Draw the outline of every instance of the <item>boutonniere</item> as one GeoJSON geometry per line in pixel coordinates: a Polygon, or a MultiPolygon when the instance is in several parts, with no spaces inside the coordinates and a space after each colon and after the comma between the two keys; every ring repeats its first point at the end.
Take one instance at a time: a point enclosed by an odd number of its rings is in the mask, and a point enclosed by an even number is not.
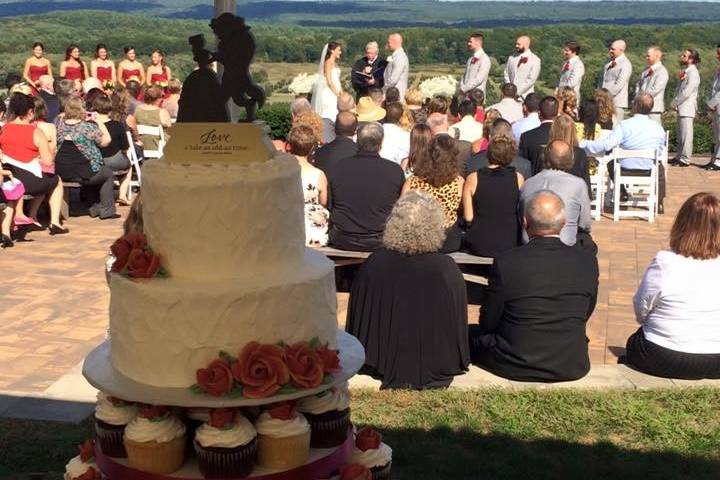
{"type": "Polygon", "coordinates": [[[563,71],[569,71],[570,69],[570,62],[568,61],[566,61],[563,67],[563,71]]]}
{"type": "Polygon", "coordinates": [[[653,69],[652,68],[648,68],[646,75],[646,77],[651,77],[655,73],[653,69]]]}
{"type": "Polygon", "coordinates": [[[529,59],[528,57],[523,56],[522,58],[521,56],[518,62],[518,66],[522,65],[523,64],[528,63],[529,59]]]}
{"type": "Polygon", "coordinates": [[[393,61],[393,57],[392,56],[388,56],[386,60],[389,63],[393,61]]]}
{"type": "Polygon", "coordinates": [[[471,59],[470,63],[473,64],[477,63],[479,60],[478,58],[473,56],[471,59]]]}
{"type": "Polygon", "coordinates": [[[616,67],[617,63],[615,60],[612,60],[609,65],[607,69],[608,69],[608,70],[613,68],[616,67]]]}
{"type": "Polygon", "coordinates": [[[685,70],[681,70],[678,75],[679,80],[681,80],[681,81],[685,79],[687,75],[685,70]]]}

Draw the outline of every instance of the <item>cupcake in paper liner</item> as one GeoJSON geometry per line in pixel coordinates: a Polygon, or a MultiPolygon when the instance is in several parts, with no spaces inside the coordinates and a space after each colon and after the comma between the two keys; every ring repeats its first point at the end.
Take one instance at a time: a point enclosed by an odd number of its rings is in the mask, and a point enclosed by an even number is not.
{"type": "Polygon", "coordinates": [[[347,381],[320,394],[300,399],[297,404],[297,408],[305,417],[311,426],[311,448],[328,448],[340,446],[346,441],[350,427],[350,398],[347,381]]]}
{"type": "Polygon", "coordinates": [[[101,480],[102,476],[99,469],[94,461],[95,453],[95,446],[93,440],[88,440],[83,444],[78,446],[79,450],[79,455],[71,459],[66,466],[63,480],[101,480]]]}
{"type": "Polygon", "coordinates": [[[95,427],[96,435],[102,451],[107,456],[112,457],[123,458],[127,456],[123,441],[123,437],[125,428],[135,417],[137,413],[137,408],[134,403],[125,401],[114,397],[109,396],[102,392],[98,392],[95,413],[95,427]]]}
{"type": "Polygon", "coordinates": [[[288,470],[305,464],[309,457],[311,432],[309,424],[303,415],[297,412],[292,402],[285,402],[271,405],[269,409],[262,413],[254,423],[258,434],[257,440],[258,444],[258,464],[265,468],[281,470],[288,470]]]}
{"type": "Polygon", "coordinates": [[[352,453],[350,463],[357,463],[364,466],[370,470],[373,480],[386,480],[391,478],[392,450],[388,445],[382,442],[382,435],[370,427],[364,427],[355,434],[355,446],[352,453]]]}
{"type": "Polygon", "coordinates": [[[253,471],[257,456],[257,432],[251,423],[235,409],[223,408],[211,410],[209,414],[209,420],[198,428],[195,433],[194,444],[199,469],[205,478],[224,478],[245,477],[253,471]]]}
{"type": "Polygon", "coordinates": [[[184,424],[165,407],[153,406],[143,406],[138,409],[138,416],[125,428],[124,443],[128,456],[128,462],[132,468],[151,473],[166,474],[174,472],[182,466],[185,460],[186,428],[184,424]]]}

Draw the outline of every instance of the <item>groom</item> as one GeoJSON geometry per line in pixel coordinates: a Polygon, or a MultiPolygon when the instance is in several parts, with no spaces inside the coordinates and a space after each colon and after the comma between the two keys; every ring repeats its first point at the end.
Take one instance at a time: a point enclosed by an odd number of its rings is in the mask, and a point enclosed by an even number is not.
{"type": "Polygon", "coordinates": [[[392,54],[387,60],[387,65],[384,72],[384,91],[391,87],[397,88],[399,92],[401,101],[404,101],[404,97],[408,87],[409,67],[409,60],[403,48],[403,37],[398,33],[394,33],[389,36],[387,45],[392,54]]]}
{"type": "Polygon", "coordinates": [[[382,88],[384,84],[384,72],[387,65],[387,60],[379,58],[379,46],[377,42],[371,41],[366,46],[365,51],[366,55],[355,62],[353,66],[351,75],[352,85],[357,94],[357,98],[368,96],[368,90],[373,87],[378,88],[382,88]]]}

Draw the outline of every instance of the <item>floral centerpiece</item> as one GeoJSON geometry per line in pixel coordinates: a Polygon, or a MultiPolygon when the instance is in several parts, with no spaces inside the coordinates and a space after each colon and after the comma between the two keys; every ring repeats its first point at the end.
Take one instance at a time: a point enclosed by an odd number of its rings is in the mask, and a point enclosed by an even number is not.
{"type": "Polygon", "coordinates": [[[433,77],[420,82],[419,89],[425,100],[437,97],[451,98],[457,92],[458,82],[453,76],[448,75],[433,77]]]}
{"type": "Polygon", "coordinates": [[[295,76],[288,87],[289,92],[297,96],[306,96],[312,93],[314,86],[318,79],[318,74],[309,75],[306,73],[301,73],[295,76]]]}

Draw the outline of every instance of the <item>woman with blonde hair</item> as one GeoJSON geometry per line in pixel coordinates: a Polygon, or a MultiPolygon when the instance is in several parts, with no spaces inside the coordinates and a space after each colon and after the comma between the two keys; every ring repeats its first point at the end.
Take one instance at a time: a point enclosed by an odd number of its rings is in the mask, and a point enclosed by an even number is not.
{"type": "Polygon", "coordinates": [[[485,112],[485,116],[483,124],[483,137],[472,144],[472,153],[475,154],[483,152],[488,149],[492,127],[496,119],[502,118],[501,113],[495,109],[490,109],[485,112]]]}
{"type": "Polygon", "coordinates": [[[423,108],[424,102],[423,95],[417,87],[411,87],[406,91],[404,99],[409,113],[415,125],[426,123],[427,117],[427,111],[423,108]]]}
{"type": "Polygon", "coordinates": [[[670,232],[670,249],[658,252],[648,267],[633,299],[636,319],[641,326],[627,341],[627,360],[630,365],[648,374],[669,378],[689,379],[720,378],[720,298],[717,294],[717,280],[720,276],[720,199],[712,193],[700,192],[687,199],[680,209],[670,232]]]}
{"type": "MultiPolygon", "coordinates": [[[[584,180],[588,187],[588,192],[590,192],[590,184],[588,160],[586,152],[578,146],[575,121],[569,115],[565,114],[559,114],[553,121],[550,130],[548,141],[548,145],[555,140],[562,140],[573,148],[573,156],[574,162],[573,167],[567,172],[584,180]]],[[[546,168],[546,166],[543,159],[543,168],[546,168]]],[[[544,150],[542,154],[544,157],[544,150]]]]}
{"type": "Polygon", "coordinates": [[[574,120],[576,120],[578,115],[578,101],[574,89],[570,87],[563,87],[559,89],[557,96],[559,103],[559,112],[563,113],[569,116],[574,120]]]}
{"type": "Polygon", "coordinates": [[[593,98],[598,103],[598,122],[603,130],[612,130],[616,120],[615,109],[613,99],[609,91],[603,88],[599,88],[594,91],[593,98]]]}

